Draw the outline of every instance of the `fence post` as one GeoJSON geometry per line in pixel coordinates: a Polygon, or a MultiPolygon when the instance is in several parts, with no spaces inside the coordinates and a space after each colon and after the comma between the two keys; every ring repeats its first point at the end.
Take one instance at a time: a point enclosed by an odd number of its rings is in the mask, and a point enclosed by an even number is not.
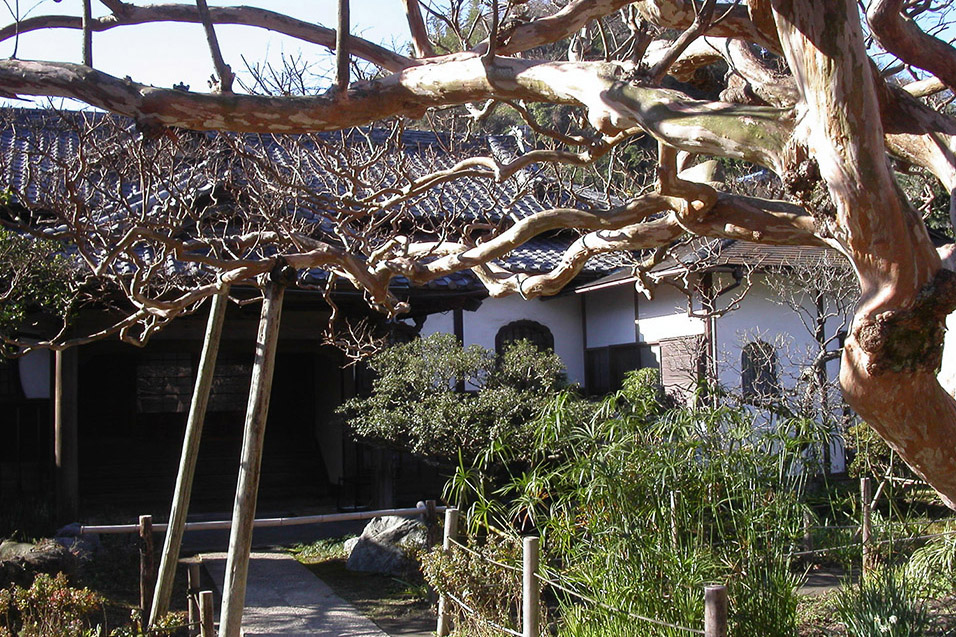
{"type": "Polygon", "coordinates": [[[199,596],[200,637],[216,637],[214,622],[214,618],[213,595],[212,591],[200,591],[199,596]]]}
{"type": "Polygon", "coordinates": [[[200,564],[194,560],[187,563],[187,595],[189,634],[193,637],[200,634],[198,625],[200,621],[199,595],[201,586],[200,581],[200,564]]]}
{"type": "Polygon", "coordinates": [[[153,528],[151,515],[141,515],[139,519],[140,557],[140,607],[142,611],[144,620],[148,618],[155,584],[155,558],[153,538],[153,528]]]}
{"type": "MultiPolygon", "coordinates": [[[[452,540],[456,538],[458,530],[459,512],[457,508],[451,507],[445,510],[445,521],[443,541],[443,550],[446,554],[450,553],[452,546],[452,540]]],[[[436,633],[438,637],[445,637],[450,633],[451,623],[447,608],[448,601],[445,595],[440,595],[438,605],[438,617],[436,633]]]]}
{"type": "Polygon", "coordinates": [[[425,519],[427,542],[428,547],[430,548],[438,544],[439,538],[439,530],[437,508],[437,504],[435,500],[425,500],[425,519]]]}
{"type": "Polygon", "coordinates": [[[537,578],[537,574],[539,566],[540,548],[540,537],[528,536],[523,539],[523,575],[522,598],[522,619],[523,637],[538,637],[540,620],[539,613],[540,588],[537,578]]]}
{"type": "Polygon", "coordinates": [[[704,631],[705,637],[728,637],[728,599],[726,586],[720,585],[705,586],[705,624],[704,631]]]}
{"type": "Polygon", "coordinates": [[[870,477],[861,478],[861,495],[862,527],[861,531],[862,543],[862,566],[863,574],[867,575],[874,567],[872,551],[872,512],[871,508],[872,498],[872,485],[870,477]]]}

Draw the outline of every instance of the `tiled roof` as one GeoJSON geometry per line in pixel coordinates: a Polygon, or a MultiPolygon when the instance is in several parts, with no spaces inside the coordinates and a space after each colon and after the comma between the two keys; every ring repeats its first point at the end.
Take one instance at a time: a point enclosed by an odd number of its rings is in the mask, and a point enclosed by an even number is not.
{"type": "MultiPolygon", "coordinates": [[[[731,239],[697,237],[686,242],[675,245],[663,261],[650,269],[649,276],[658,280],[692,271],[704,271],[741,266],[758,269],[795,267],[802,265],[815,265],[825,258],[844,259],[839,253],[831,249],[822,247],[759,244],[731,239]]],[[[581,293],[635,282],[637,278],[630,267],[621,267],[614,272],[577,288],[577,292],[581,293]]]]}
{"type": "MultiPolygon", "coordinates": [[[[515,141],[509,136],[458,138],[427,131],[404,130],[397,151],[374,157],[381,147],[394,139],[392,130],[373,128],[297,137],[295,145],[282,144],[282,138],[270,135],[245,135],[238,138],[248,150],[266,155],[280,169],[295,169],[299,175],[307,174],[310,187],[316,192],[343,193],[347,186],[310,155],[316,150],[369,161],[362,180],[376,189],[384,185],[404,186],[399,181],[404,174],[412,178],[453,166],[463,155],[448,151],[451,146],[474,153],[495,154],[506,160],[516,155],[515,141]],[[402,172],[389,170],[389,165],[401,164],[402,172]]],[[[544,182],[533,165],[516,177],[499,184],[493,180],[466,176],[438,186],[411,200],[397,204],[405,215],[434,224],[479,222],[500,225],[510,219],[516,221],[556,205],[570,204],[568,195],[544,182]],[[549,187],[535,188],[542,183],[549,187]]],[[[78,134],[58,116],[40,110],[10,109],[0,112],[0,181],[36,202],[38,196],[36,183],[57,164],[75,161],[79,150],[78,134]]],[[[572,232],[539,236],[513,251],[505,260],[507,267],[526,272],[544,271],[555,266],[568,246],[576,237],[572,232]]],[[[175,192],[201,194],[217,187],[206,172],[201,183],[185,166],[181,175],[176,175],[170,190],[150,191],[149,200],[143,202],[134,181],[123,182],[122,189],[128,206],[160,212],[176,197],[175,192]]],[[[333,229],[321,198],[289,208],[289,214],[315,225],[317,232],[328,233],[333,229]]],[[[92,221],[102,227],[110,224],[125,225],[125,212],[96,207],[97,194],[92,186],[87,194],[92,221]]],[[[582,274],[588,277],[601,276],[620,264],[613,255],[591,259],[582,274]]],[[[474,276],[468,273],[433,284],[442,287],[475,286],[474,276]]],[[[228,173],[230,161],[217,163],[221,179],[241,182],[246,176],[228,173]]],[[[95,121],[110,117],[124,126],[134,127],[131,121],[103,114],[89,113],[84,115],[95,121]]],[[[215,139],[213,134],[187,133],[198,141],[215,139]]]]}

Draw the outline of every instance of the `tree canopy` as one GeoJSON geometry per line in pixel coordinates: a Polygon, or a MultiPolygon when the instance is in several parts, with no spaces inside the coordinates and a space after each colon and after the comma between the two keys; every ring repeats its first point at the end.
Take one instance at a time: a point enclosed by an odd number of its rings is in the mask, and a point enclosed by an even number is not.
{"type": "MultiPolygon", "coordinates": [[[[267,134],[313,134],[405,118],[427,121],[456,106],[477,119],[496,109],[510,109],[524,122],[533,140],[510,159],[467,148],[456,164],[357,196],[349,188],[326,207],[341,229],[363,223],[378,230],[376,242],[355,239],[365,230],[307,237],[295,223],[268,224],[229,236],[182,237],[140,217],[125,225],[117,248],[83,255],[105,272],[104,260],[151,236],[185,262],[203,263],[218,273],[174,299],[168,288],[136,291],[137,320],[160,320],[194,305],[226,283],[249,281],[280,268],[299,272],[317,267],[350,281],[387,313],[405,309],[388,291],[397,276],[418,284],[464,269],[474,269],[493,295],[516,293],[529,297],[557,292],[594,256],[617,251],[644,251],[658,258],[671,243],[688,235],[717,236],[765,243],[828,246],[846,256],[856,272],[862,293],[842,356],[841,382],[846,399],[950,505],[956,504],[956,402],[937,381],[946,316],[956,307],[951,245],[936,247],[919,210],[940,204],[922,197],[923,187],[902,187],[898,174],[919,175],[932,194],[956,189],[956,121],[939,98],[956,86],[956,52],[946,38],[950,8],[944,3],[897,0],[753,0],[725,3],[712,0],[612,0],[445,2],[404,1],[412,50],[396,50],[257,6],[207,7],[205,2],[154,5],[101,0],[109,14],[94,18],[87,0],[85,17],[36,13],[0,30],[0,41],[47,29],[82,29],[86,64],[14,59],[0,60],[0,90],[7,95],[68,97],[133,119],[147,142],[180,144],[172,159],[194,139],[174,129],[267,134]],[[386,202],[405,201],[465,177],[493,184],[512,184],[526,169],[544,167],[572,182],[588,167],[625,171],[617,150],[642,135],[657,141],[655,183],[642,186],[608,177],[603,201],[556,198],[552,205],[528,215],[487,224],[455,218],[422,234],[406,223],[393,223],[386,202]],[[148,85],[135,78],[115,78],[90,66],[96,33],[149,22],[203,24],[219,82],[207,93],[148,85]],[[260,76],[278,81],[245,83],[259,93],[234,91],[231,69],[218,50],[216,26],[238,23],[276,31],[337,51],[335,83],[319,90],[292,91],[282,72],[260,76]],[[499,260],[535,236],[559,229],[580,233],[550,272],[507,271],[499,260]],[[776,190],[761,196],[736,182],[720,183],[706,169],[710,158],[765,169],[778,177],[776,190]],[[364,61],[376,70],[350,82],[349,61],[364,61]]],[[[253,170],[292,190],[302,161],[282,172],[241,146],[253,170]]],[[[360,162],[340,173],[353,182],[360,162]]]]}

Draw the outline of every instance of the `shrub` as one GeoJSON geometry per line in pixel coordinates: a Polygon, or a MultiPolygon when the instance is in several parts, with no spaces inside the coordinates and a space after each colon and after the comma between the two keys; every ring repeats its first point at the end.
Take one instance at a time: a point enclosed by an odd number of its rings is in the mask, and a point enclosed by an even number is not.
{"type": "Polygon", "coordinates": [[[83,637],[97,633],[89,624],[90,616],[102,610],[103,600],[87,588],[79,589],[69,587],[66,574],[60,573],[54,577],[39,573],[29,589],[18,586],[0,590],[0,637],[9,637],[13,635],[20,637],[83,637]]]}

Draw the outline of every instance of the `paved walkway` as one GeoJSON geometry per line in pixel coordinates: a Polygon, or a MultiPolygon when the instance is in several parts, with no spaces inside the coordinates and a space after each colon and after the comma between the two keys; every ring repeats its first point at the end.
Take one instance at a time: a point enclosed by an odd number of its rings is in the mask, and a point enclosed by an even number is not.
{"type": "MultiPolygon", "coordinates": [[[[359,614],[355,608],[338,596],[324,583],[288,554],[253,552],[251,558],[247,583],[246,604],[243,616],[243,636],[257,636],[366,637],[389,637],[372,622],[359,614]]],[[[202,563],[217,588],[217,602],[220,598],[225,573],[226,553],[208,553],[202,555],[202,563]]]]}

